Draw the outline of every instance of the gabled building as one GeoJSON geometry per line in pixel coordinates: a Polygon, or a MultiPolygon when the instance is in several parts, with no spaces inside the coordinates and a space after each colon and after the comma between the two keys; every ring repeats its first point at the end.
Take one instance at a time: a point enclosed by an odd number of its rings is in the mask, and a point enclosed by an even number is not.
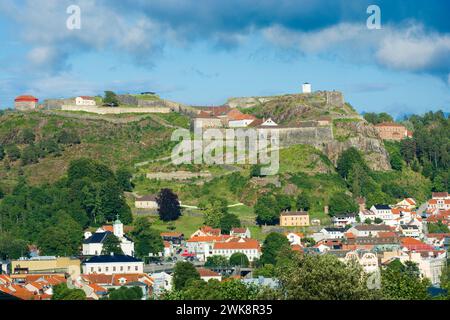
{"type": "Polygon", "coordinates": [[[370,210],[371,211],[375,213],[375,217],[380,219],[386,222],[387,221],[392,220],[395,218],[392,212],[392,208],[389,205],[379,204],[371,207],[370,210]]]}
{"type": "Polygon", "coordinates": [[[335,227],[345,227],[356,223],[356,215],[354,214],[344,214],[342,215],[338,215],[331,218],[332,222],[335,227]]]}
{"type": "Polygon", "coordinates": [[[253,239],[246,239],[242,238],[238,239],[230,239],[224,242],[216,242],[213,244],[212,255],[220,255],[224,256],[228,259],[235,253],[241,253],[245,254],[250,261],[254,261],[255,259],[259,259],[261,254],[261,250],[260,245],[258,241],[253,239]]]}
{"type": "Polygon", "coordinates": [[[80,96],[75,98],[75,105],[78,106],[96,106],[96,102],[94,98],[89,96],[80,96]]]}
{"type": "Polygon", "coordinates": [[[250,228],[232,228],[230,232],[230,236],[244,238],[251,238],[251,233],[249,229],[250,228]]]}

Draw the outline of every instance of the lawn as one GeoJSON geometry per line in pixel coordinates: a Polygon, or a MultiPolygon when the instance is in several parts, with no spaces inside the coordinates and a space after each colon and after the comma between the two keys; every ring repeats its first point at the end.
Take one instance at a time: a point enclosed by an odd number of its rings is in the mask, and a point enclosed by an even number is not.
{"type": "Polygon", "coordinates": [[[152,221],[152,227],[157,230],[161,232],[167,232],[174,231],[183,233],[185,236],[185,238],[189,238],[193,232],[194,233],[197,230],[203,225],[203,217],[191,216],[184,215],[174,222],[169,223],[161,221],[158,217],[152,217],[148,218],[152,221]],[[175,226],[175,230],[168,229],[170,225],[175,226]]]}

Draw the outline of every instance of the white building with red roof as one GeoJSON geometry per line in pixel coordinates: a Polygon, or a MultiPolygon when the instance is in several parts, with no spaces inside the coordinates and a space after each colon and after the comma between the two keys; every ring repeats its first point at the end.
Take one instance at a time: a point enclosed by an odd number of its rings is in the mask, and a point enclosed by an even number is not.
{"type": "Polygon", "coordinates": [[[229,259],[233,254],[237,253],[241,253],[245,254],[250,261],[254,261],[255,259],[259,259],[261,254],[261,250],[260,245],[258,241],[254,239],[232,238],[224,242],[216,242],[213,246],[212,255],[219,255],[224,256],[229,259]]]}
{"type": "Polygon", "coordinates": [[[20,111],[25,111],[34,110],[37,108],[38,102],[39,101],[36,97],[29,95],[21,95],[23,96],[18,96],[15,100],[15,109],[19,110],[20,111]]]}
{"type": "Polygon", "coordinates": [[[434,193],[433,192],[432,197],[433,198],[428,201],[428,206],[427,211],[431,213],[436,213],[442,210],[450,210],[450,195],[446,192],[437,192],[439,193],[434,193]]]}
{"type": "Polygon", "coordinates": [[[75,104],[78,106],[96,106],[96,102],[94,98],[89,96],[80,96],[75,98],[75,104]]]}

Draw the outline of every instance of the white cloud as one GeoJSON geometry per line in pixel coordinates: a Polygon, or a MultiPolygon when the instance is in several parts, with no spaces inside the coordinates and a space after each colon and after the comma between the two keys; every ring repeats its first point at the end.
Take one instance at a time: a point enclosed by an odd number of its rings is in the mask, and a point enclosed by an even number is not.
{"type": "Polygon", "coordinates": [[[409,24],[403,27],[388,25],[384,26],[382,30],[370,30],[359,24],[343,23],[316,31],[306,32],[290,30],[279,26],[273,26],[262,31],[268,40],[282,46],[293,47],[305,53],[318,54],[329,54],[354,61],[362,60],[376,62],[385,67],[399,70],[414,71],[412,72],[422,71],[435,73],[450,70],[450,35],[426,32],[423,26],[419,24],[409,24]]]}

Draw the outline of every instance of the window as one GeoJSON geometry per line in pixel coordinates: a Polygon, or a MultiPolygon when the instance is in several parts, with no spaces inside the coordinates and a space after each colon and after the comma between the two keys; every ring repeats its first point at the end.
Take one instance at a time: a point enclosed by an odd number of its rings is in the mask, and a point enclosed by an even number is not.
{"type": "Polygon", "coordinates": [[[138,266],[135,266],[135,271],[138,271],[138,266]]]}

